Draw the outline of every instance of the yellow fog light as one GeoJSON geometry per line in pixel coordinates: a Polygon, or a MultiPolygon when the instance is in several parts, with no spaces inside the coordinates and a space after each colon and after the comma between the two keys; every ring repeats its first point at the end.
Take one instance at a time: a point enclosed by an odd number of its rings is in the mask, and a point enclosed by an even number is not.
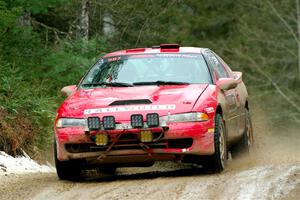
{"type": "Polygon", "coordinates": [[[103,146],[107,145],[108,141],[108,137],[107,134],[97,134],[95,137],[95,139],[96,145],[100,145],[103,146]]]}
{"type": "Polygon", "coordinates": [[[146,131],[141,131],[140,134],[140,138],[141,142],[151,142],[153,139],[153,135],[151,131],[145,130],[146,131]]]}

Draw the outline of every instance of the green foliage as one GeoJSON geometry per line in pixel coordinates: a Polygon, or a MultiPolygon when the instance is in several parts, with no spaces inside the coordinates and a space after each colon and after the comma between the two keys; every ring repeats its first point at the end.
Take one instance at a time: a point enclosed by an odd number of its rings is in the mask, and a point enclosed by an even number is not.
{"type": "Polygon", "coordinates": [[[14,10],[8,10],[7,7],[6,3],[4,1],[0,1],[0,24],[1,32],[2,32],[9,28],[14,26],[16,23],[17,15],[18,15],[20,10],[17,8],[12,9],[14,10]]]}
{"type": "Polygon", "coordinates": [[[19,7],[23,9],[25,11],[29,11],[33,14],[39,14],[48,12],[48,10],[54,7],[59,5],[60,3],[64,3],[68,1],[66,0],[6,0],[8,6],[11,7],[19,7]]]}
{"type": "Polygon", "coordinates": [[[83,40],[69,41],[64,41],[57,47],[49,52],[45,57],[43,61],[43,65],[40,69],[39,75],[43,82],[47,82],[49,88],[52,88],[48,93],[55,92],[52,94],[57,94],[56,90],[57,91],[64,86],[77,84],[81,77],[82,77],[92,64],[96,62],[96,58],[100,57],[101,53],[106,51],[105,47],[104,42],[101,38],[95,38],[87,42],[83,40]]]}
{"type": "MultiPolygon", "coordinates": [[[[38,85],[33,82],[31,83],[24,81],[19,69],[15,69],[10,65],[6,63],[0,62],[0,99],[1,105],[0,110],[5,109],[9,115],[5,117],[17,118],[21,116],[24,117],[24,120],[31,119],[31,123],[35,128],[35,130],[27,130],[37,133],[34,138],[37,142],[43,140],[43,144],[39,142],[35,144],[41,149],[47,148],[51,144],[49,141],[45,142],[49,136],[51,129],[50,124],[53,120],[55,107],[55,101],[53,97],[47,95],[43,88],[47,88],[47,85],[38,85]]],[[[13,120],[11,126],[14,126],[13,120]]],[[[3,122],[4,119],[0,119],[3,122]]],[[[3,131],[2,134],[6,134],[3,131]]],[[[21,148],[25,148],[22,145],[21,148]]],[[[12,137],[15,135],[11,135],[12,137]]]]}

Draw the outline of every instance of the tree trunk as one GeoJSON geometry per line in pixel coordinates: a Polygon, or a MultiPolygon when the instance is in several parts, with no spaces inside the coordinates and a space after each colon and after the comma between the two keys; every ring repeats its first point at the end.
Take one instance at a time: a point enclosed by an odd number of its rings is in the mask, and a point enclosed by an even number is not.
{"type": "Polygon", "coordinates": [[[19,18],[19,22],[21,26],[30,26],[31,22],[31,13],[29,11],[25,11],[19,18]]]}
{"type": "Polygon", "coordinates": [[[108,37],[112,37],[115,32],[114,22],[112,16],[107,12],[105,12],[103,18],[103,27],[102,31],[105,36],[108,37]]]}
{"type": "Polygon", "coordinates": [[[89,34],[89,12],[90,0],[82,0],[81,12],[80,23],[80,35],[82,39],[88,40],[89,34]]]}
{"type": "Polygon", "coordinates": [[[297,14],[297,18],[298,34],[298,77],[300,80],[300,9],[299,0],[296,0],[296,6],[297,14]]]}

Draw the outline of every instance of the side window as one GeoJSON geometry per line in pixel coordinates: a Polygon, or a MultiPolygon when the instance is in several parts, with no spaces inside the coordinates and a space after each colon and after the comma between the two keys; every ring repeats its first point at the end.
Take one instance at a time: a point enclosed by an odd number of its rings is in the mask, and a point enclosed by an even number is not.
{"type": "Polygon", "coordinates": [[[222,64],[224,67],[226,71],[229,76],[229,77],[234,78],[234,75],[232,71],[225,61],[216,54],[215,54],[218,59],[222,64]]]}
{"type": "Polygon", "coordinates": [[[207,50],[207,51],[204,52],[205,56],[205,59],[206,57],[208,63],[214,72],[217,76],[218,80],[220,78],[227,78],[229,77],[226,71],[223,66],[217,58],[212,52],[207,50]]]}

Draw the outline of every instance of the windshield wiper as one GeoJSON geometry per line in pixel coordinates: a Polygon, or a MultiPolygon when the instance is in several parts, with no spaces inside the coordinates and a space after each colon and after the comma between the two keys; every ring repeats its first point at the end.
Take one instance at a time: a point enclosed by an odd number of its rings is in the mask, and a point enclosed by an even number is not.
{"type": "Polygon", "coordinates": [[[87,87],[103,86],[103,85],[107,86],[116,87],[133,87],[133,85],[128,83],[118,82],[96,82],[94,83],[90,83],[82,84],[82,86],[87,87]]]}
{"type": "Polygon", "coordinates": [[[159,81],[149,82],[134,82],[133,85],[182,85],[191,84],[186,82],[170,81],[165,81],[157,80],[159,81]]]}

